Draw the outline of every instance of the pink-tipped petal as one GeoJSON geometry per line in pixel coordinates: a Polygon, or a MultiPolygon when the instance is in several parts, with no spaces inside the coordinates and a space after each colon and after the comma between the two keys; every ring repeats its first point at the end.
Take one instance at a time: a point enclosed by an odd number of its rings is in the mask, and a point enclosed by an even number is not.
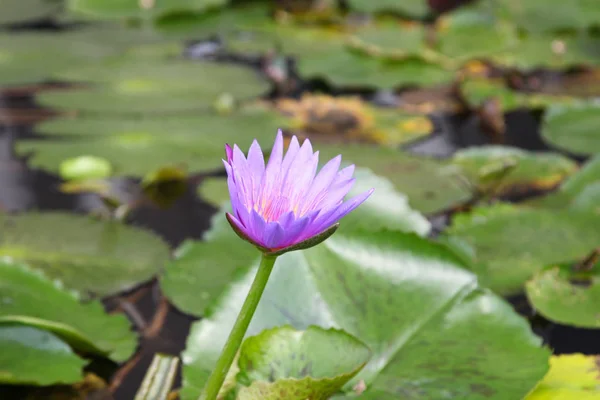
{"type": "Polygon", "coordinates": [[[232,163],[233,155],[233,150],[229,144],[226,144],[225,147],[227,161],[230,165],[232,163]]]}

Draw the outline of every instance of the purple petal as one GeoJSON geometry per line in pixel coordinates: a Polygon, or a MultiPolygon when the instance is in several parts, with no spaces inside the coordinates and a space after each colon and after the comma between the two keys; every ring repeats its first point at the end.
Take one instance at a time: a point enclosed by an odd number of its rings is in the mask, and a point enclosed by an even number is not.
{"type": "Polygon", "coordinates": [[[370,190],[356,196],[345,202],[338,207],[331,210],[326,211],[316,219],[310,230],[311,236],[317,234],[330,227],[361,204],[373,193],[374,189],[370,189],[370,190]]]}
{"type": "Polygon", "coordinates": [[[311,222],[311,217],[304,217],[294,221],[285,231],[285,239],[277,246],[280,248],[289,246],[298,242],[298,238],[302,235],[311,222]]]}
{"type": "Polygon", "coordinates": [[[235,224],[236,228],[249,238],[253,238],[249,231],[236,217],[229,213],[227,213],[228,218],[231,222],[235,224]]]}
{"type": "Polygon", "coordinates": [[[341,161],[341,156],[339,155],[325,164],[325,165],[314,179],[308,193],[305,194],[301,211],[301,215],[310,210],[315,209],[317,204],[318,204],[324,199],[328,189],[335,178],[336,178],[341,161]]]}
{"type": "Polygon", "coordinates": [[[264,157],[261,149],[257,141],[254,140],[249,150],[248,154],[247,163],[249,171],[249,176],[251,180],[252,194],[252,204],[256,203],[259,196],[260,191],[261,187],[261,181],[265,170],[264,157]]]}
{"type": "Polygon", "coordinates": [[[230,145],[226,143],[225,148],[227,161],[230,165],[231,164],[233,156],[233,151],[230,145]]]}
{"type": "Polygon", "coordinates": [[[264,234],[264,246],[270,249],[278,248],[285,238],[286,233],[282,227],[278,222],[272,222],[267,225],[264,234]]]}
{"type": "Polygon", "coordinates": [[[282,162],[281,169],[283,175],[288,170],[291,163],[295,157],[300,148],[298,140],[296,136],[294,135],[291,140],[286,153],[284,157],[282,162]]]}
{"type": "Polygon", "coordinates": [[[265,229],[267,224],[264,220],[256,211],[252,209],[249,216],[250,218],[250,225],[248,228],[251,238],[257,243],[264,246],[264,241],[263,241],[265,229]]]}

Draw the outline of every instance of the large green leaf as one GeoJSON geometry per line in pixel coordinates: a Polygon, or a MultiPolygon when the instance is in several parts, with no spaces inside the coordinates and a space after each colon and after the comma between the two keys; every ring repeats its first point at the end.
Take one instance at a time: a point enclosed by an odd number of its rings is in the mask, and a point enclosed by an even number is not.
{"type": "Polygon", "coordinates": [[[29,213],[15,216],[0,215],[0,257],[6,257],[29,264],[33,267],[43,271],[49,278],[58,280],[67,288],[78,291],[81,296],[103,296],[130,289],[139,284],[150,279],[159,272],[169,258],[169,249],[162,240],[148,232],[116,222],[99,221],[89,217],[55,213],[29,213]]]}
{"type": "MultiPolygon", "coordinates": [[[[223,226],[224,210],[230,210],[228,206],[213,219],[213,230],[205,238],[209,242],[189,242],[180,248],[177,256],[166,269],[161,281],[163,291],[178,308],[190,314],[201,315],[205,312],[206,307],[236,275],[240,270],[244,270],[248,259],[256,254],[255,248],[249,245],[240,245],[238,251],[230,253],[231,241],[239,242],[234,232],[227,226],[223,226]],[[206,272],[199,273],[203,267],[206,272]],[[230,254],[226,259],[224,254],[230,254]]],[[[413,232],[423,236],[430,232],[430,224],[423,216],[411,209],[405,196],[395,190],[388,180],[377,176],[368,170],[358,169],[355,174],[356,182],[349,194],[348,198],[374,188],[375,190],[367,202],[344,218],[339,225],[342,232],[363,229],[377,230],[382,229],[392,229],[413,232]]],[[[224,191],[226,197],[219,200],[219,205],[228,200],[228,192],[224,191]]]]}
{"type": "Polygon", "coordinates": [[[13,324],[0,324],[0,383],[9,384],[24,384],[45,385],[73,383],[82,379],[82,369],[87,362],[73,353],[70,347],[52,333],[32,327],[13,324]]]}
{"type": "Polygon", "coordinates": [[[538,272],[525,284],[527,297],[534,308],[541,314],[548,319],[562,324],[588,328],[600,328],[600,277],[598,273],[600,269],[600,263],[593,264],[588,271],[573,271],[571,263],[551,267],[538,272]]]}
{"type": "Polygon", "coordinates": [[[492,191],[495,195],[503,193],[516,192],[531,189],[549,189],[554,187],[565,178],[577,170],[577,164],[566,157],[553,153],[536,153],[503,146],[485,146],[458,151],[451,161],[460,168],[462,173],[480,190],[486,193],[492,191]]]}
{"type": "Polygon", "coordinates": [[[0,323],[21,323],[51,331],[80,352],[105,355],[117,361],[124,361],[132,354],[136,346],[136,338],[130,327],[128,320],[124,315],[108,315],[104,312],[101,302],[95,301],[81,305],[77,296],[72,292],[64,289],[58,282],[48,279],[39,272],[22,265],[3,262],[0,265],[0,290],[2,294],[2,305],[0,309],[0,323]]]}
{"type": "MultiPolygon", "coordinates": [[[[248,332],[251,336],[267,328],[287,323],[301,330],[310,325],[343,329],[365,343],[374,352],[371,361],[349,384],[346,389],[363,379],[368,389],[360,398],[382,400],[399,398],[418,399],[479,398],[484,395],[495,399],[519,398],[525,395],[546,372],[549,352],[540,347],[540,340],[533,335],[525,321],[515,314],[510,306],[491,293],[477,288],[475,276],[463,269],[463,263],[445,248],[411,234],[390,231],[376,232],[337,233],[320,245],[307,251],[287,253],[279,258],[248,332]]],[[[254,258],[249,252],[235,279],[211,306],[204,319],[193,325],[184,354],[184,386],[181,394],[184,399],[196,398],[216,360],[240,308],[256,270],[259,252],[255,251],[254,258]]],[[[213,260],[219,268],[242,247],[241,241],[231,241],[228,250],[213,260]]],[[[203,255],[198,255],[197,264],[203,263],[203,255]]]]}
{"type": "Polygon", "coordinates": [[[143,175],[164,166],[182,165],[191,171],[222,168],[222,161],[225,143],[235,144],[247,149],[255,138],[263,145],[272,143],[278,128],[282,127],[284,121],[275,114],[258,110],[254,112],[241,112],[223,116],[212,114],[163,118],[120,119],[116,118],[66,118],[54,120],[41,125],[37,130],[46,135],[69,135],[69,140],[46,140],[24,141],[17,144],[18,151],[26,152],[33,151],[32,165],[39,166],[52,171],[58,172],[64,160],[83,155],[99,157],[110,162],[116,175],[143,175]],[[217,132],[219,139],[214,139],[217,132]]]}
{"type": "Polygon", "coordinates": [[[600,216],[585,212],[566,210],[536,210],[505,206],[478,209],[469,214],[459,214],[447,233],[465,242],[475,250],[475,260],[472,266],[473,271],[477,274],[482,284],[504,295],[519,293],[524,284],[534,273],[551,264],[565,262],[583,257],[600,243],[600,216]]]}
{"type": "Polygon", "coordinates": [[[222,6],[226,4],[226,0],[156,0],[147,2],[151,7],[143,8],[140,0],[66,0],[70,11],[94,18],[117,18],[153,16],[171,12],[194,11],[203,11],[212,7],[222,6]]]}
{"type": "Polygon", "coordinates": [[[369,359],[370,351],[365,345],[345,332],[332,329],[326,330],[311,325],[304,331],[299,331],[287,325],[263,331],[256,336],[247,338],[240,349],[237,380],[244,385],[239,387],[238,400],[306,400],[306,399],[325,400],[338,392],[352,377],[356,375],[369,359]]]}
{"type": "Polygon", "coordinates": [[[591,154],[600,153],[600,105],[591,103],[572,107],[554,107],[549,109],[544,116],[541,131],[544,138],[557,147],[579,154],[591,154]]]}
{"type": "Polygon", "coordinates": [[[269,90],[269,84],[251,69],[233,65],[203,62],[149,62],[143,58],[135,57],[62,72],[57,74],[58,78],[83,82],[92,82],[97,85],[91,89],[63,90],[44,93],[39,96],[40,103],[49,107],[101,113],[130,113],[151,114],[156,112],[195,111],[214,105],[223,96],[230,96],[235,100],[244,100],[264,94],[269,90]]]}

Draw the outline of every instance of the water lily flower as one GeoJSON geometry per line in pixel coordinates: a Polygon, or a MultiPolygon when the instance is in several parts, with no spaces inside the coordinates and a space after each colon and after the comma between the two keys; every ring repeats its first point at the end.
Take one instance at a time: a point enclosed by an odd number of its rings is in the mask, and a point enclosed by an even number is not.
{"type": "Polygon", "coordinates": [[[286,156],[283,155],[283,136],[279,130],[268,162],[266,166],[261,148],[255,139],[246,157],[236,144],[233,148],[226,144],[226,159],[224,163],[228,177],[228,182],[233,212],[227,214],[228,221],[239,236],[255,245],[262,253],[261,261],[249,291],[228,338],[198,400],[216,400],[229,370],[237,353],[266,286],[278,255],[286,252],[311,247],[321,242],[334,233],[338,226],[338,221],[357,207],[369,197],[373,189],[344,201],[353,184],[354,165],[339,170],[342,156],[337,156],[325,164],[317,174],[319,152],[313,152],[311,143],[306,139],[301,147],[296,136],[292,137],[286,156]]]}
{"type": "Polygon", "coordinates": [[[296,136],[292,137],[287,153],[283,155],[283,137],[280,129],[276,137],[270,157],[266,166],[260,145],[254,140],[246,157],[240,148],[236,145],[232,148],[226,144],[227,160],[223,160],[228,176],[228,184],[233,212],[227,214],[228,221],[239,236],[255,245],[264,253],[278,255],[288,251],[308,248],[318,244],[334,233],[338,226],[338,221],[365,201],[372,193],[373,189],[358,195],[344,202],[344,198],[354,184],[354,164],[340,170],[341,154],[332,159],[317,173],[320,152],[313,152],[310,140],[305,140],[301,146],[296,136]]]}

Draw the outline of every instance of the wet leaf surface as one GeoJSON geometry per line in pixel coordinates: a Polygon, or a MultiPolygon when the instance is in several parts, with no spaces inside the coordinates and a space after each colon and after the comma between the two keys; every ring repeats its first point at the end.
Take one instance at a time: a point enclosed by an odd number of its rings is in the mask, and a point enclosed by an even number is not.
{"type": "MultiPolygon", "coordinates": [[[[322,244],[308,251],[288,253],[280,257],[251,325],[248,336],[267,328],[287,323],[300,330],[310,325],[342,328],[368,345],[373,353],[372,361],[350,382],[349,387],[364,379],[367,389],[360,397],[367,399],[396,399],[400,392],[407,398],[419,398],[424,395],[431,399],[493,395],[500,391],[513,397],[523,396],[546,371],[547,352],[539,347],[539,341],[529,331],[529,327],[501,300],[492,294],[477,288],[475,277],[464,269],[458,258],[444,248],[412,234],[393,232],[339,232],[322,244]],[[472,337],[468,344],[461,339],[468,331],[472,337]],[[507,378],[512,382],[509,389],[503,383],[507,378]]],[[[217,356],[254,275],[258,254],[251,248],[241,268],[219,298],[210,304],[204,319],[193,326],[184,355],[184,387],[180,395],[185,399],[196,397],[217,356]]],[[[224,253],[204,264],[208,266],[218,260],[229,260],[224,253]]],[[[203,255],[198,255],[197,264],[202,263],[203,255]]]]}
{"type": "Polygon", "coordinates": [[[0,382],[12,384],[24,384],[43,385],[62,384],[76,382],[82,378],[82,369],[87,362],[74,354],[70,347],[59,338],[50,332],[33,327],[15,324],[0,324],[0,382]]]}
{"type": "Polygon", "coordinates": [[[600,313],[598,309],[598,302],[600,298],[600,281],[598,274],[600,263],[595,263],[591,260],[591,265],[583,267],[577,263],[567,263],[550,267],[536,273],[526,284],[526,291],[528,299],[537,312],[550,320],[566,325],[589,328],[600,328],[600,313]]]}
{"type": "Polygon", "coordinates": [[[583,257],[600,242],[600,233],[597,228],[600,216],[587,212],[564,210],[536,210],[514,207],[508,205],[477,209],[469,214],[459,214],[454,217],[453,224],[446,233],[461,240],[472,247],[475,253],[475,259],[471,268],[478,276],[481,283],[499,293],[506,295],[519,293],[528,279],[547,265],[564,262],[583,257]]]}
{"type": "Polygon", "coordinates": [[[566,157],[553,153],[535,153],[509,147],[499,146],[485,146],[458,151],[453,157],[452,161],[477,189],[484,193],[496,196],[510,193],[514,194],[531,190],[539,190],[550,189],[557,186],[562,180],[577,171],[577,164],[566,157]]]}
{"type": "Polygon", "coordinates": [[[545,113],[542,129],[542,134],[544,138],[554,145],[562,149],[578,154],[591,154],[600,153],[600,135],[598,135],[598,127],[600,123],[600,105],[592,103],[587,105],[586,103],[569,107],[552,107],[545,113]]]}
{"type": "Polygon", "coordinates": [[[24,265],[1,262],[0,267],[0,286],[2,290],[3,304],[0,310],[0,326],[9,323],[16,323],[50,331],[75,349],[83,353],[104,355],[117,361],[125,361],[134,352],[136,345],[136,338],[126,317],[122,315],[106,315],[100,302],[93,301],[83,305],[74,293],[66,289],[59,283],[24,265]]]}
{"type": "MultiPolygon", "coordinates": [[[[173,303],[182,310],[194,315],[202,315],[206,307],[223,289],[228,282],[233,279],[249,258],[253,258],[257,251],[250,245],[239,246],[227,261],[223,256],[233,240],[237,242],[235,233],[227,226],[223,225],[225,218],[224,211],[230,208],[228,203],[213,219],[213,228],[205,238],[211,243],[197,242],[188,242],[178,249],[176,259],[169,263],[161,280],[162,288],[173,303]],[[203,279],[198,272],[198,257],[203,259],[202,264],[212,276],[210,280],[203,279]],[[210,268],[209,266],[218,264],[221,268],[210,268]]],[[[367,170],[357,169],[355,174],[357,181],[349,193],[348,199],[371,188],[375,188],[370,201],[343,219],[340,225],[340,231],[392,229],[415,233],[422,236],[428,234],[431,227],[429,222],[421,215],[410,208],[406,197],[395,189],[388,180],[379,177],[367,170]]],[[[219,200],[220,205],[228,201],[228,197],[219,200]]]]}
{"type": "Polygon", "coordinates": [[[51,279],[57,280],[68,289],[76,291],[84,298],[91,296],[104,296],[128,290],[150,279],[159,272],[169,257],[169,250],[165,243],[153,234],[140,229],[124,226],[117,222],[99,221],[91,217],[71,215],[60,213],[30,213],[19,216],[0,215],[2,234],[0,241],[0,256],[26,263],[41,271],[51,279]]]}
{"type": "Polygon", "coordinates": [[[327,330],[311,325],[303,331],[296,330],[289,325],[266,330],[255,336],[247,338],[240,349],[238,380],[245,385],[239,387],[237,399],[256,400],[264,399],[283,400],[328,399],[339,391],[369,360],[370,352],[366,346],[345,332],[331,329],[327,330]]]}
{"type": "Polygon", "coordinates": [[[257,110],[249,110],[234,114],[221,116],[213,113],[206,113],[192,116],[173,116],[162,118],[116,118],[96,117],[56,119],[39,126],[38,131],[46,136],[67,136],[70,140],[38,140],[19,143],[18,150],[24,153],[32,151],[34,154],[31,160],[32,165],[40,166],[52,171],[59,171],[63,162],[79,155],[98,157],[109,162],[115,175],[144,175],[161,167],[172,166],[182,166],[193,172],[200,170],[222,169],[222,160],[225,142],[248,148],[254,138],[263,143],[271,141],[278,128],[282,127],[285,120],[274,113],[257,110]],[[218,142],[214,136],[217,131],[219,136],[218,142]]]}

